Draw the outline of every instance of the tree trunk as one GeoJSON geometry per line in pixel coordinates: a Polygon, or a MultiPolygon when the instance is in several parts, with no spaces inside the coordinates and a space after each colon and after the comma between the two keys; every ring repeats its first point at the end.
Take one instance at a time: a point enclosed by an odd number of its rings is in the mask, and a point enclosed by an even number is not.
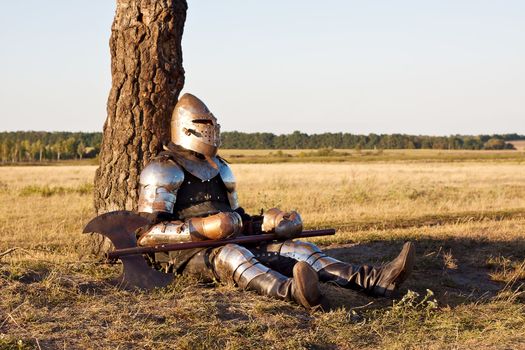
{"type": "MultiPolygon", "coordinates": [[[[100,163],[95,176],[95,190],[94,203],[97,214],[115,210],[133,210],[137,209],[139,174],[144,165],[162,149],[162,145],[169,141],[171,114],[184,83],[181,42],[186,15],[187,5],[186,0],[118,0],[110,41],[112,80],[112,85],[107,104],[107,118],[104,126],[100,157],[100,163]]],[[[107,248],[105,243],[98,236],[94,240],[94,253],[99,253],[107,248]]]]}

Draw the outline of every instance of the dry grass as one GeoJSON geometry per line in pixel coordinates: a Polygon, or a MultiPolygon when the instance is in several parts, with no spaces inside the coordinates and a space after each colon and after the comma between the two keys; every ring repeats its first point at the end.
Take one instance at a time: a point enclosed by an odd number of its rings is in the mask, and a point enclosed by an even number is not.
{"type": "Polygon", "coordinates": [[[417,242],[418,264],[396,301],[377,299],[355,292],[326,285],[322,287],[332,303],[333,311],[309,313],[292,304],[263,297],[228,286],[213,287],[188,278],[178,278],[171,288],[146,294],[118,290],[106,282],[119,272],[119,266],[101,265],[85,254],[86,238],[80,234],[82,227],[93,216],[89,184],[94,173],[95,167],[1,167],[0,175],[0,253],[11,250],[0,258],[0,349],[39,348],[110,348],[245,349],[249,348],[316,349],[386,348],[391,349],[522,348],[525,340],[525,310],[522,284],[525,279],[525,164],[518,162],[483,162],[333,163],[232,165],[238,178],[241,203],[252,213],[276,205],[301,211],[308,227],[338,227],[337,236],[314,239],[331,255],[348,262],[379,264],[395,256],[403,241],[409,239],[417,242]]]}
{"type": "Polygon", "coordinates": [[[525,165],[509,163],[505,164],[489,163],[400,163],[363,164],[359,163],[329,164],[316,163],[314,164],[281,164],[277,165],[249,164],[234,164],[233,167],[239,179],[239,192],[242,205],[252,212],[275,205],[285,208],[296,208],[302,213],[307,225],[314,226],[334,225],[340,227],[350,223],[363,225],[371,222],[400,221],[427,219],[431,216],[456,217],[455,214],[468,212],[489,215],[493,212],[511,211],[515,209],[525,210],[525,175],[525,165]]]}
{"type": "Polygon", "coordinates": [[[511,141],[508,143],[510,143],[519,151],[524,151],[525,149],[525,140],[519,140],[515,141],[511,141]]]}
{"type": "Polygon", "coordinates": [[[359,163],[382,162],[447,162],[470,161],[483,161],[498,162],[502,161],[525,162],[525,152],[518,147],[517,151],[505,150],[494,150],[490,151],[486,150],[475,151],[469,150],[444,150],[422,149],[407,150],[407,149],[384,150],[380,149],[370,150],[338,149],[322,149],[318,150],[298,149],[270,150],[228,149],[222,149],[219,154],[224,157],[229,161],[233,163],[255,163],[310,162],[349,162],[359,163]]]}

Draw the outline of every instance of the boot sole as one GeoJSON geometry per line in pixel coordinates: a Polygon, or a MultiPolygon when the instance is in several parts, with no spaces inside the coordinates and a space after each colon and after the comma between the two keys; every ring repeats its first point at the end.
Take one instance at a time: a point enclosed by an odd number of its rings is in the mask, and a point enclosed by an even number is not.
{"type": "Polygon", "coordinates": [[[293,295],[295,300],[305,308],[310,309],[319,305],[321,298],[321,294],[319,286],[319,280],[317,272],[308,264],[303,261],[296,263],[293,269],[293,295]]]}

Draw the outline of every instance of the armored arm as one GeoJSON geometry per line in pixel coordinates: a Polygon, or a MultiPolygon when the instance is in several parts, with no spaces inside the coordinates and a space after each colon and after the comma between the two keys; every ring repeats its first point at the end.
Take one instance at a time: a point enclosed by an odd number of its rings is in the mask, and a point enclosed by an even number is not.
{"type": "Polygon", "coordinates": [[[247,235],[260,234],[263,217],[262,215],[248,215],[245,211],[239,204],[236,188],[236,179],[228,163],[224,159],[217,157],[219,168],[219,172],[222,180],[225,185],[227,192],[229,203],[232,210],[240,215],[243,227],[242,230],[242,234],[247,235]]]}
{"type": "Polygon", "coordinates": [[[139,181],[140,185],[139,193],[138,210],[141,213],[147,213],[151,216],[162,215],[168,216],[172,214],[177,197],[177,193],[184,179],[184,173],[180,166],[176,164],[173,160],[167,157],[161,157],[154,160],[145,167],[141,172],[139,181]]]}
{"type": "Polygon", "coordinates": [[[301,233],[303,228],[302,218],[297,211],[284,212],[277,208],[273,208],[266,211],[263,216],[262,229],[263,232],[275,232],[279,236],[283,238],[291,238],[301,233]]]}
{"type": "Polygon", "coordinates": [[[238,200],[238,197],[236,189],[236,180],[234,175],[231,169],[228,164],[223,158],[217,157],[219,166],[219,170],[220,176],[226,188],[227,192],[228,200],[232,210],[236,210],[240,208],[238,200]]]}
{"type": "Polygon", "coordinates": [[[221,239],[239,233],[242,229],[242,220],[238,213],[221,212],[210,216],[189,218],[183,221],[173,220],[173,211],[177,198],[177,193],[184,180],[184,173],[180,166],[168,157],[159,157],[145,167],[140,176],[139,212],[152,220],[152,226],[142,229],[138,243],[142,245],[152,245],[168,243],[214,239],[221,239]]]}
{"type": "Polygon", "coordinates": [[[183,221],[176,221],[162,222],[154,225],[147,229],[139,238],[138,244],[144,246],[182,242],[223,239],[240,233],[242,229],[242,221],[240,215],[235,212],[221,212],[216,214],[200,218],[201,217],[190,218],[183,221]]]}
{"type": "MultiPolygon", "coordinates": [[[[139,182],[139,192],[138,209],[139,215],[145,217],[150,221],[150,225],[139,229],[137,235],[141,237],[140,244],[142,239],[145,238],[148,232],[154,232],[156,239],[166,238],[166,236],[173,236],[175,232],[181,233],[177,226],[172,224],[162,226],[161,221],[171,221],[178,190],[184,179],[184,173],[180,167],[171,159],[167,157],[158,157],[148,164],[141,172],[139,182]]],[[[150,241],[146,237],[145,241],[150,241]]]]}

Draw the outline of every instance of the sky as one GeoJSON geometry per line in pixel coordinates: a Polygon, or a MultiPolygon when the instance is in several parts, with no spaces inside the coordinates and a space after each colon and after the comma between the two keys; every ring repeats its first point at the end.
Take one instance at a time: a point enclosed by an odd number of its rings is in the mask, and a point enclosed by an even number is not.
{"type": "MultiPolygon", "coordinates": [[[[190,92],[202,99],[219,120],[222,130],[231,131],[289,133],[298,130],[309,133],[344,132],[361,134],[376,133],[396,133],[438,135],[461,134],[525,133],[525,0],[430,0],[426,1],[348,0],[313,1],[307,0],[222,0],[188,0],[189,6],[182,45],[186,82],[183,92],[190,92]]],[[[0,0],[0,131],[30,130],[101,131],[106,115],[106,103],[111,84],[109,39],[116,1],[106,0],[28,0],[22,1],[0,0]]]]}

